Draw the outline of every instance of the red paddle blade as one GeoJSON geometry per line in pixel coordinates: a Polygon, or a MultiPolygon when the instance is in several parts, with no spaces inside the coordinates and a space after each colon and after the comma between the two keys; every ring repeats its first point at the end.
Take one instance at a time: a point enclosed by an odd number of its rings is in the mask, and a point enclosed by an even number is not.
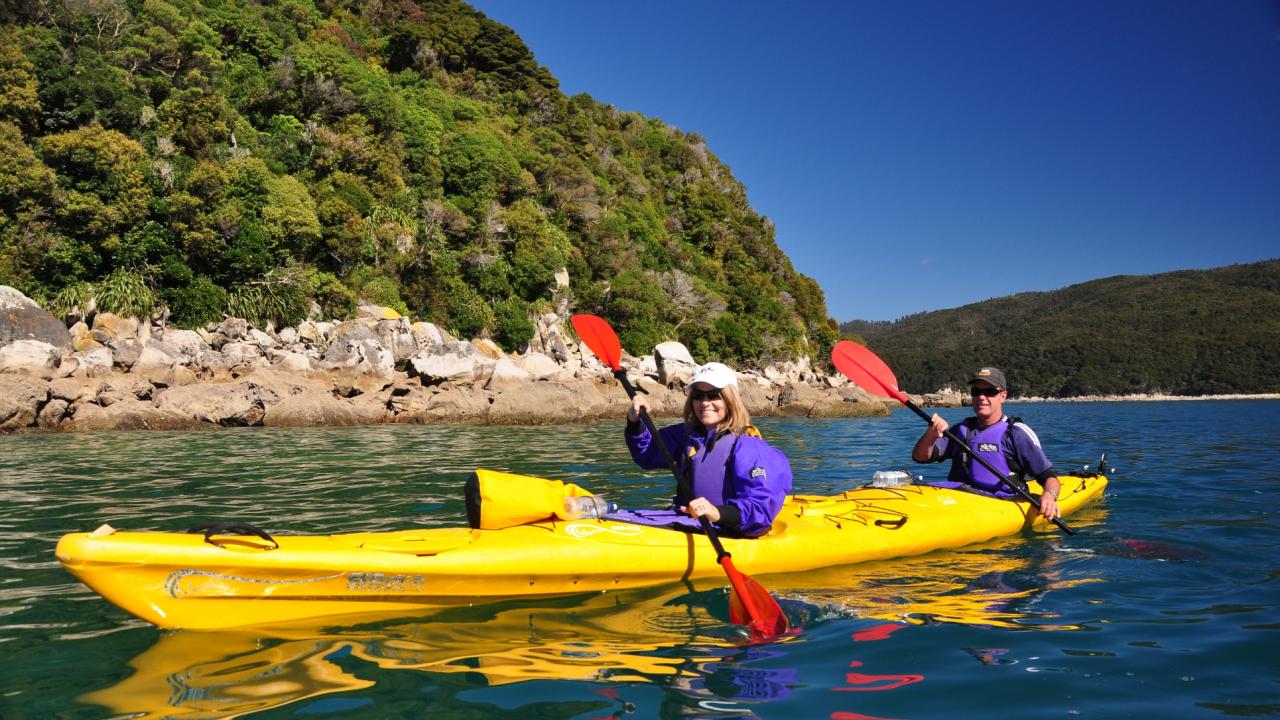
{"type": "Polygon", "coordinates": [[[733,623],[747,626],[755,638],[768,639],[784,634],[788,628],[787,618],[776,601],[765,588],[751,578],[738,572],[727,555],[721,559],[721,564],[729,578],[732,588],[730,599],[730,619],[733,623]]]}
{"type": "Polygon", "coordinates": [[[898,388],[898,382],[891,369],[874,353],[866,347],[848,340],[842,340],[836,344],[832,351],[832,361],[838,370],[850,380],[871,394],[907,403],[907,397],[898,388]]]}
{"type": "Polygon", "coordinates": [[[603,319],[597,316],[589,314],[576,314],[571,317],[571,321],[580,339],[598,358],[613,370],[620,370],[621,349],[620,342],[611,326],[603,319]]]}

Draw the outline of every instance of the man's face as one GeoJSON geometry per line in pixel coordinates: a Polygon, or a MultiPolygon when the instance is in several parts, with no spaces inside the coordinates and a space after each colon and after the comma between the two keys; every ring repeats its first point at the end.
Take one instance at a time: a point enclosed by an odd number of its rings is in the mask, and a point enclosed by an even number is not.
{"type": "Polygon", "coordinates": [[[974,414],[983,425],[998,421],[1003,415],[1002,408],[1003,402],[1007,395],[1007,391],[1000,389],[985,381],[979,381],[970,386],[971,403],[974,414]]]}

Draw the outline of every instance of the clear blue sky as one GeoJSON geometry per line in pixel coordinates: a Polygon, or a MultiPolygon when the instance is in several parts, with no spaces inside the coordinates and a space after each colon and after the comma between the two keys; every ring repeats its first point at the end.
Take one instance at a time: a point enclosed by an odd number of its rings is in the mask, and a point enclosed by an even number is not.
{"type": "Polygon", "coordinates": [[[1272,0],[1151,0],[788,2],[765,0],[478,0],[472,5],[515,30],[571,96],[579,92],[701,135],[746,186],[752,208],[774,221],[779,245],[799,270],[820,282],[833,318],[884,320],[1030,290],[1050,290],[1101,277],[1209,267],[1280,257],[1280,4],[1272,0]]]}

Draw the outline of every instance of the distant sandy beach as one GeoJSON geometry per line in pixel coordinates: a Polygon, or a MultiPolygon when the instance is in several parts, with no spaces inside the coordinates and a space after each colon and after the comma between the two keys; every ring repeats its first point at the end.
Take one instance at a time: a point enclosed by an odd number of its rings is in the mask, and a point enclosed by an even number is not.
{"type": "Polygon", "coordinates": [[[1231,394],[1192,396],[1181,396],[1158,394],[1115,395],[1085,396],[1066,398],[1024,397],[1011,398],[1007,401],[1013,403],[1020,402],[1117,402],[1140,401],[1194,401],[1217,400],[1275,400],[1280,399],[1280,393],[1260,393],[1256,394],[1231,394]]]}

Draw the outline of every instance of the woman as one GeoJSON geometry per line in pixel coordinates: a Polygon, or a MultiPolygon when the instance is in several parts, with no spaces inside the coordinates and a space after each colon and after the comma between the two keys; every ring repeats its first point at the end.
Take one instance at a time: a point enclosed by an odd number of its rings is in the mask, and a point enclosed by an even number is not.
{"type": "MultiPolygon", "coordinates": [[[[791,488],[792,473],[785,455],[765,442],[750,423],[750,417],[738,394],[735,372],[723,364],[712,362],[697,368],[686,390],[687,396],[683,411],[684,423],[660,429],[661,440],[676,459],[688,482],[680,484],[675,502],[678,509],[694,518],[705,516],[721,530],[746,537],[756,537],[767,533],[791,488]]],[[[634,461],[644,469],[667,467],[666,457],[640,420],[640,412],[648,412],[649,404],[644,395],[636,395],[628,412],[626,439],[634,461]]]]}

